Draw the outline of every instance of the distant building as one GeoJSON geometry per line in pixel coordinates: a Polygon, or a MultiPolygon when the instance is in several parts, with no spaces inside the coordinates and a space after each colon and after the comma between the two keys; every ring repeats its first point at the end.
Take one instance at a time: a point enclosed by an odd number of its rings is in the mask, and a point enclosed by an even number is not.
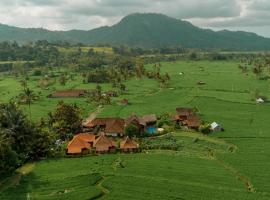
{"type": "Polygon", "coordinates": [[[173,118],[173,122],[174,121],[177,123],[183,123],[183,121],[187,120],[187,118],[194,115],[194,112],[192,108],[176,108],[176,114],[173,118]]]}
{"type": "Polygon", "coordinates": [[[63,98],[67,97],[65,98],[70,97],[83,97],[87,92],[86,90],[80,89],[76,89],[72,90],[58,91],[57,91],[48,96],[50,98],[63,98]]]}
{"type": "Polygon", "coordinates": [[[261,98],[257,98],[256,101],[256,103],[260,104],[266,102],[261,98]]]}
{"type": "Polygon", "coordinates": [[[204,85],[207,84],[203,81],[198,81],[197,84],[200,85],[204,85]]]}

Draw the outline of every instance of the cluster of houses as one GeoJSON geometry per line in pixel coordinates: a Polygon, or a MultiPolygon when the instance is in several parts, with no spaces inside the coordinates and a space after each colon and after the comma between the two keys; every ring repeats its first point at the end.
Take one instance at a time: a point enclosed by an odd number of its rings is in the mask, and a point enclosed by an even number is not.
{"type": "MultiPolygon", "coordinates": [[[[157,128],[157,118],[155,114],[145,115],[139,118],[137,115],[133,114],[126,119],[118,118],[95,118],[83,123],[83,133],[77,134],[73,138],[69,143],[67,147],[67,154],[86,154],[92,151],[99,153],[110,153],[115,152],[119,150],[122,152],[136,152],[139,148],[139,144],[135,141],[129,137],[125,137],[125,127],[132,125],[137,127],[138,132],[142,135],[145,133],[154,134],[160,131],[164,131],[157,128]],[[122,138],[120,145],[116,145],[115,138],[122,138]]],[[[172,119],[174,123],[180,126],[186,127],[193,130],[198,130],[202,124],[202,122],[196,114],[193,109],[189,108],[176,108],[176,113],[172,119]]],[[[210,129],[213,131],[220,131],[223,129],[216,122],[212,122],[210,129]]]]}
{"type": "Polygon", "coordinates": [[[157,118],[155,114],[150,115],[146,115],[141,117],[138,117],[134,114],[126,119],[118,118],[96,118],[87,122],[83,123],[84,133],[77,134],[73,138],[67,145],[67,154],[71,155],[86,154],[94,151],[96,153],[113,153],[119,150],[122,152],[137,152],[139,149],[139,144],[134,140],[128,137],[124,137],[125,133],[125,127],[132,124],[138,128],[139,132],[143,134],[144,132],[155,133],[156,129],[157,118]],[[120,142],[120,146],[116,145],[115,139],[116,137],[125,138],[120,142]],[[98,135],[94,134],[94,133],[98,128],[98,135]]]}
{"type": "Polygon", "coordinates": [[[176,113],[173,119],[173,121],[177,124],[181,126],[185,126],[191,129],[193,129],[198,130],[202,123],[202,122],[198,116],[196,115],[195,114],[194,110],[190,108],[176,108],[176,113]]]}
{"type": "Polygon", "coordinates": [[[136,126],[141,134],[146,133],[144,132],[151,134],[156,133],[157,129],[156,126],[157,122],[157,118],[155,114],[145,115],[139,118],[137,115],[133,114],[131,116],[125,119],[119,118],[96,118],[83,124],[84,131],[90,131],[92,132],[98,128],[99,132],[103,132],[106,136],[116,137],[120,137],[124,136],[125,128],[126,127],[130,125],[132,125],[136,126]]]}
{"type": "Polygon", "coordinates": [[[116,142],[108,137],[103,133],[99,136],[94,135],[96,134],[88,133],[81,133],[76,135],[75,135],[72,140],[68,143],[67,148],[67,154],[70,155],[84,155],[94,151],[96,153],[115,153],[118,149],[122,152],[137,152],[139,149],[139,144],[133,140],[128,137],[127,137],[120,142],[120,146],[117,145],[116,142]]]}
{"type": "MultiPolygon", "coordinates": [[[[173,116],[173,121],[180,126],[183,126],[189,128],[187,129],[192,129],[198,131],[201,125],[202,125],[202,121],[196,114],[192,108],[176,108],[176,113],[174,117],[173,116]]],[[[216,122],[214,122],[210,124],[210,131],[215,132],[221,131],[225,130],[216,122]]]]}

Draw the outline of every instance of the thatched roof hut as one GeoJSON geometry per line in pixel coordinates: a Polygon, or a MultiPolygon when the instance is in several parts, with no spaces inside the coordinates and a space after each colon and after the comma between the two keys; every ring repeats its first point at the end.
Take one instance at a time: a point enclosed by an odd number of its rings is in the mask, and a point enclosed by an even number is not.
{"type": "Polygon", "coordinates": [[[115,151],[116,146],[114,142],[105,136],[105,134],[101,134],[95,141],[93,146],[95,147],[97,153],[104,153],[111,152],[115,151]]]}
{"type": "Polygon", "coordinates": [[[95,136],[94,134],[86,133],[81,133],[76,135],[75,135],[72,140],[68,143],[67,148],[67,154],[83,154],[89,152],[89,151],[93,145],[93,144],[95,140],[95,136]]]}
{"type": "Polygon", "coordinates": [[[133,140],[128,137],[126,137],[120,144],[120,150],[123,152],[133,152],[138,150],[139,146],[139,144],[133,140]]]}

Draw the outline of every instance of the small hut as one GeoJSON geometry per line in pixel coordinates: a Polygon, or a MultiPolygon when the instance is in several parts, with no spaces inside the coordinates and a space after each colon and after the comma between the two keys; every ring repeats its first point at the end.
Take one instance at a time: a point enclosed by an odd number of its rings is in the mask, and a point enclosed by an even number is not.
{"type": "Polygon", "coordinates": [[[223,129],[217,122],[213,122],[212,124],[211,122],[210,129],[212,132],[218,132],[223,131],[223,129]]]}
{"type": "Polygon", "coordinates": [[[203,81],[199,81],[198,80],[197,85],[204,85],[207,84],[203,81]]]}
{"type": "Polygon", "coordinates": [[[95,140],[94,145],[93,145],[96,151],[96,153],[112,153],[116,151],[116,146],[114,142],[115,141],[113,141],[106,137],[107,136],[103,133],[95,140]]]}
{"type": "Polygon", "coordinates": [[[137,152],[139,148],[139,144],[137,143],[133,140],[128,137],[126,137],[120,144],[120,148],[121,152],[137,152]]]}
{"type": "Polygon", "coordinates": [[[256,101],[257,104],[261,104],[265,102],[264,99],[260,98],[257,98],[256,101]]]}

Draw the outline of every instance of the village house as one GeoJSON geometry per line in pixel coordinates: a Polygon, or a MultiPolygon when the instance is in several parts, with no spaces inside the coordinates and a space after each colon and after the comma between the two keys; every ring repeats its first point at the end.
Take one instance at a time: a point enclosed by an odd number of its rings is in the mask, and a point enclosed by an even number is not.
{"type": "Polygon", "coordinates": [[[107,138],[105,134],[101,134],[94,142],[93,146],[95,149],[96,153],[112,153],[116,152],[116,146],[115,142],[111,140],[108,137],[107,138]]]}
{"type": "Polygon", "coordinates": [[[48,96],[50,98],[62,98],[75,97],[79,98],[77,97],[83,97],[87,92],[86,90],[80,89],[75,89],[73,90],[57,91],[53,93],[48,96]]]}
{"type": "Polygon", "coordinates": [[[118,118],[95,118],[95,119],[84,124],[83,123],[84,128],[88,129],[89,130],[94,130],[95,128],[99,128],[99,131],[103,132],[108,136],[114,136],[112,137],[122,136],[124,135],[125,121],[124,119],[118,118]]]}
{"type": "Polygon", "coordinates": [[[125,125],[128,126],[132,124],[132,125],[136,126],[139,130],[141,132],[143,131],[144,127],[141,123],[140,119],[134,114],[133,114],[125,120],[125,125]]]}
{"type": "Polygon", "coordinates": [[[131,124],[132,124],[138,128],[141,133],[146,132],[151,133],[155,133],[156,131],[156,127],[157,119],[156,115],[152,114],[150,115],[146,115],[142,117],[138,117],[134,114],[133,114],[125,120],[126,127],[127,126],[131,124]]]}
{"type": "Polygon", "coordinates": [[[88,154],[93,146],[95,139],[95,135],[90,133],[81,133],[76,135],[75,135],[72,140],[68,143],[67,148],[67,154],[75,155],[80,154],[88,154]]]}
{"type": "Polygon", "coordinates": [[[187,117],[187,121],[186,119],[183,123],[185,125],[190,129],[198,130],[202,123],[201,120],[196,116],[195,115],[187,117]]]}
{"type": "Polygon", "coordinates": [[[157,128],[156,126],[157,122],[157,118],[155,114],[151,114],[149,115],[145,115],[142,117],[140,119],[141,124],[144,126],[144,131],[148,133],[152,134],[157,132],[157,128]]]}
{"type": "Polygon", "coordinates": [[[176,108],[176,114],[173,119],[173,121],[177,123],[178,124],[182,125],[185,120],[187,120],[187,118],[194,115],[194,112],[192,108],[176,108]]]}
{"type": "Polygon", "coordinates": [[[120,144],[120,151],[123,152],[137,152],[139,149],[139,144],[133,140],[128,137],[126,137],[120,144]]]}

